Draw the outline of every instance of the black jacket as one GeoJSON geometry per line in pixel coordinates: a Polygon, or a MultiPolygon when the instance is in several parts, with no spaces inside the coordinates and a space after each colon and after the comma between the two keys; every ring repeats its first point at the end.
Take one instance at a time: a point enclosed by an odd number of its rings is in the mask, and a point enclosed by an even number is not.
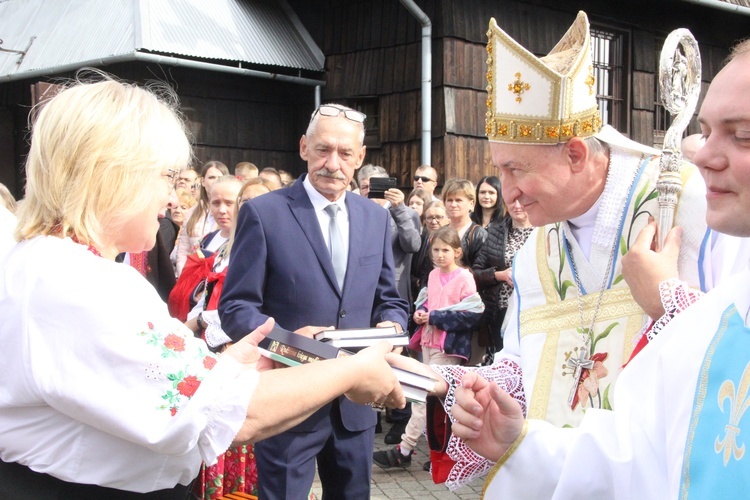
{"type": "Polygon", "coordinates": [[[499,300],[502,283],[495,280],[494,272],[506,270],[505,257],[507,237],[512,225],[512,220],[509,215],[488,226],[487,237],[472,267],[472,271],[481,297],[485,305],[485,309],[483,321],[487,323],[494,336],[499,336],[501,326],[506,312],[506,308],[500,308],[499,300]]]}

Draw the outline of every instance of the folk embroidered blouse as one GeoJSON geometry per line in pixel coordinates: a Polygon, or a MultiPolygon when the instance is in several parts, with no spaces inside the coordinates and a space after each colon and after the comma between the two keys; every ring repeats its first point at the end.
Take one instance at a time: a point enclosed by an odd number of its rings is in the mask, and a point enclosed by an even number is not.
{"type": "Polygon", "coordinates": [[[0,460],[22,464],[69,482],[93,484],[136,492],[147,492],[189,483],[198,473],[202,459],[210,464],[228,448],[245,417],[248,405],[258,379],[257,372],[229,358],[219,359],[181,323],[171,317],[154,289],[135,269],[97,256],[72,240],[52,237],[39,237],[19,244],[0,259],[3,278],[0,284],[0,342],[3,352],[0,375],[0,460]]]}

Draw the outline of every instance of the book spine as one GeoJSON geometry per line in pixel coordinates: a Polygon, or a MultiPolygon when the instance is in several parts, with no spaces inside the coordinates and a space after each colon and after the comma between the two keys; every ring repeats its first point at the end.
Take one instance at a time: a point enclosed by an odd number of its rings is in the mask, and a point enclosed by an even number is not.
{"type": "Polygon", "coordinates": [[[266,349],[271,353],[293,362],[296,364],[301,364],[319,361],[326,358],[320,357],[295,347],[274,340],[269,343],[266,349]]]}

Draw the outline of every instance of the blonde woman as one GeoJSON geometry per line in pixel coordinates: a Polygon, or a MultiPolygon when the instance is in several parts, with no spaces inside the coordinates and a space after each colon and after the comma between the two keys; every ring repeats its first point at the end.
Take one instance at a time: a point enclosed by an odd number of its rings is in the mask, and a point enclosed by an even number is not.
{"type": "Polygon", "coordinates": [[[281,370],[268,370],[271,364],[260,358],[256,343],[273,327],[272,319],[217,357],[179,321],[173,319],[151,285],[136,271],[113,260],[118,253],[147,251],[154,245],[160,211],[167,204],[177,173],[191,158],[191,148],[175,102],[165,88],[157,94],[105,78],[100,82],[74,84],[46,102],[32,128],[25,201],[18,210],[17,243],[0,257],[0,342],[4,354],[0,374],[0,498],[140,498],[143,493],[157,492],[149,498],[186,498],[188,484],[196,477],[202,460],[211,463],[232,444],[263,439],[293,426],[342,393],[361,403],[378,400],[402,407],[404,398],[385,357],[391,346],[385,342],[354,356],[281,370]]]}
{"type": "Polygon", "coordinates": [[[463,262],[468,267],[472,267],[475,260],[487,236],[487,231],[471,219],[471,214],[475,207],[476,200],[474,187],[470,180],[463,179],[449,179],[445,184],[442,191],[442,196],[447,215],[450,221],[450,226],[457,231],[461,240],[463,252],[463,262]]]}

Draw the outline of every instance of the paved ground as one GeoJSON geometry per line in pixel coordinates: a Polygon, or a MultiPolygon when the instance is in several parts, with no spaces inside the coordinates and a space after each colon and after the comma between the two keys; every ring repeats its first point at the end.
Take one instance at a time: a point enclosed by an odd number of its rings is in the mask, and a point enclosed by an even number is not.
{"type": "MultiPolygon", "coordinates": [[[[443,484],[433,484],[430,473],[422,470],[423,463],[429,459],[429,452],[425,437],[421,436],[416,451],[412,458],[412,463],[407,469],[397,468],[385,470],[374,463],[373,468],[371,494],[371,500],[412,499],[479,499],[484,481],[480,478],[454,492],[450,492],[443,484]]],[[[382,418],[383,432],[375,435],[375,451],[393,448],[393,445],[385,445],[382,440],[392,425],[385,422],[385,413],[382,418]]],[[[318,499],[322,498],[322,491],[320,483],[317,478],[313,486],[313,492],[318,499]]]]}

